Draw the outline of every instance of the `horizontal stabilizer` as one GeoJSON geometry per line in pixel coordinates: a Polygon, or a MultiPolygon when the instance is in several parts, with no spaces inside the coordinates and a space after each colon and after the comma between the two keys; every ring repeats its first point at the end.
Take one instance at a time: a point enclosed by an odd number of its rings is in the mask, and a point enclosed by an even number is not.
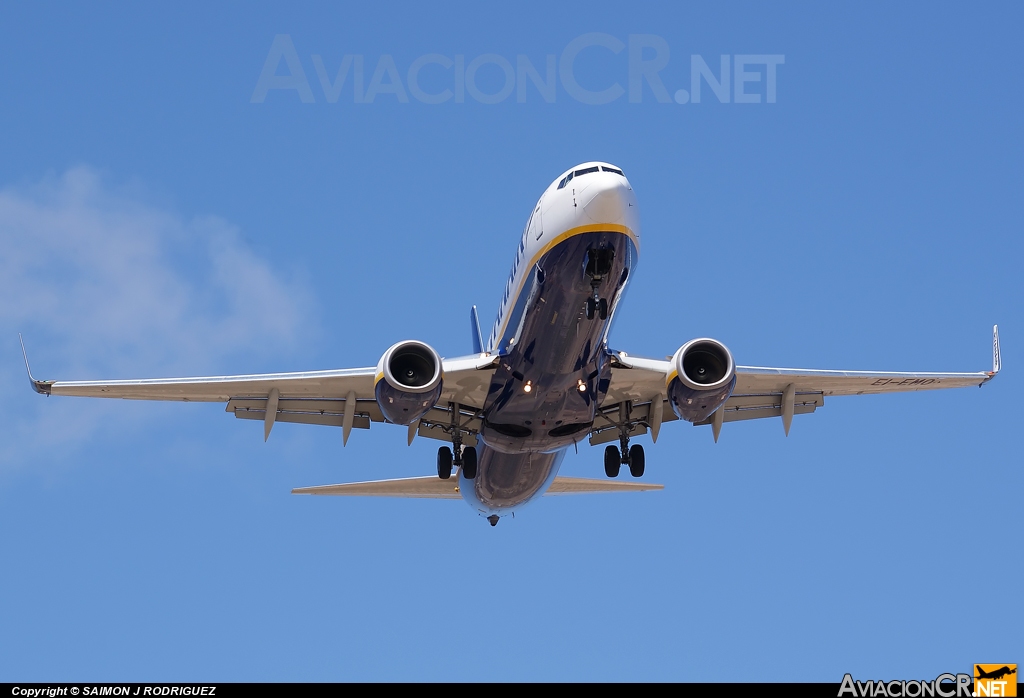
{"type": "Polygon", "coordinates": [[[371,496],[440,499],[460,499],[457,479],[442,480],[436,476],[419,477],[325,485],[293,489],[292,494],[328,495],[343,496],[371,496]]]}
{"type": "MultiPolygon", "coordinates": [[[[456,479],[442,480],[434,476],[418,477],[327,485],[292,489],[293,494],[348,496],[367,496],[440,499],[461,499],[456,479]]],[[[556,495],[632,491],[661,490],[665,486],[658,484],[599,479],[556,477],[546,495],[556,495]]]]}
{"type": "Polygon", "coordinates": [[[545,494],[550,495],[581,494],[611,492],[664,490],[664,485],[637,481],[623,481],[607,479],[598,479],[557,477],[545,494]]]}

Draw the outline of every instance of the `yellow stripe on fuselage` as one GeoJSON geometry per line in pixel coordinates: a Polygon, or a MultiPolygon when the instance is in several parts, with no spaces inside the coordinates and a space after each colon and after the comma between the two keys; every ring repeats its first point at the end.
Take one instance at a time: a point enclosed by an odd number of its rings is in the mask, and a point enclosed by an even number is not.
{"type": "MultiPolygon", "coordinates": [[[[508,323],[511,317],[511,313],[515,305],[528,277],[528,271],[546,254],[553,248],[571,237],[588,233],[601,232],[609,232],[625,234],[631,239],[639,251],[639,240],[635,233],[627,226],[616,224],[593,224],[569,229],[555,236],[550,240],[535,254],[524,268],[527,272],[523,273],[514,295],[510,296],[506,311],[503,318],[503,322],[499,330],[494,336],[494,342],[499,341],[507,328],[508,323]]],[[[493,350],[497,347],[489,347],[493,350]]]]}

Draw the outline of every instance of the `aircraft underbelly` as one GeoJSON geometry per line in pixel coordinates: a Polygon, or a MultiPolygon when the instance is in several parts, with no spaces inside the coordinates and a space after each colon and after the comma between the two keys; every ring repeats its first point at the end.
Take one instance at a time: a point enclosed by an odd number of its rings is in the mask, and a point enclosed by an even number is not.
{"type": "Polygon", "coordinates": [[[478,473],[474,480],[467,480],[460,474],[460,492],[465,500],[478,511],[484,514],[504,515],[525,504],[546,490],[556,476],[565,452],[505,454],[483,445],[478,448],[478,473]]]}
{"type": "MultiPolygon", "coordinates": [[[[591,232],[573,236],[555,246],[538,261],[522,294],[526,301],[516,327],[506,332],[508,346],[494,375],[485,405],[481,439],[492,449],[507,455],[553,453],[587,437],[596,409],[606,390],[610,369],[604,345],[614,309],[625,287],[629,271],[636,262],[636,247],[628,235],[618,232],[591,232]],[[593,296],[592,277],[586,273],[589,250],[601,250],[604,260],[598,294],[608,303],[608,319],[586,318],[586,300],[593,296]]],[[[480,474],[485,472],[482,458],[480,474]]]]}

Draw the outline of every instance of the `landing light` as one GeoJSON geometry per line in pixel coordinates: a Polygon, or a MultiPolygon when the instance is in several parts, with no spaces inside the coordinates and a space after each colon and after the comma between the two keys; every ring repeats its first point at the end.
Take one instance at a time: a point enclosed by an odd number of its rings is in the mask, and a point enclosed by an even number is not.
{"type": "Polygon", "coordinates": [[[578,390],[581,392],[586,392],[587,388],[586,384],[581,380],[579,380],[578,385],[578,390]]]}
{"type": "Polygon", "coordinates": [[[531,381],[530,383],[529,381],[524,384],[523,388],[524,392],[528,393],[531,392],[532,388],[531,381]]]}

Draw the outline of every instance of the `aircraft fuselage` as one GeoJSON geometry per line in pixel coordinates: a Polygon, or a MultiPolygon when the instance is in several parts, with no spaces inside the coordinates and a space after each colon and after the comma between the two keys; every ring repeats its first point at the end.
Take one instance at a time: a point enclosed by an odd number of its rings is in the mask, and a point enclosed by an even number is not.
{"type": "Polygon", "coordinates": [[[486,399],[476,478],[468,481],[460,472],[460,488],[463,498],[483,514],[503,516],[545,492],[556,475],[567,448],[586,438],[608,386],[610,371],[606,342],[615,312],[639,257],[639,223],[636,199],[627,179],[611,164],[594,162],[578,165],[555,180],[542,195],[525,227],[496,321],[486,342],[486,350],[500,357],[486,399]]]}

